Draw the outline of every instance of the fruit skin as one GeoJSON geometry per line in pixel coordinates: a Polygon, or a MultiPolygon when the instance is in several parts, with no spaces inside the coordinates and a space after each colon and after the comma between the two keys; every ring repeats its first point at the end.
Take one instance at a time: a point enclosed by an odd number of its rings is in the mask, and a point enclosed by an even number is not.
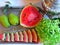
{"type": "Polygon", "coordinates": [[[32,34],[32,41],[37,43],[37,35],[35,30],[33,29],[31,30],[32,34]]]}
{"type": "Polygon", "coordinates": [[[24,8],[23,9],[20,15],[20,24],[25,27],[30,27],[28,28],[36,26],[42,19],[43,17],[41,13],[37,10],[37,8],[31,5],[29,5],[24,8]]]}
{"type": "Polygon", "coordinates": [[[23,42],[23,36],[22,32],[19,32],[20,36],[20,42],[23,42]]]}
{"type": "Polygon", "coordinates": [[[9,18],[9,22],[13,25],[18,25],[19,24],[19,20],[18,16],[14,15],[16,14],[10,13],[8,17],[9,18]]]}
{"type": "Polygon", "coordinates": [[[27,31],[23,31],[23,37],[24,35],[23,40],[24,42],[28,42],[28,36],[26,32],[27,31]]]}
{"type": "Polygon", "coordinates": [[[32,34],[30,30],[27,30],[28,40],[28,42],[32,42],[32,34]]]}
{"type": "Polygon", "coordinates": [[[8,27],[10,27],[10,24],[8,20],[8,17],[4,15],[1,15],[0,18],[0,22],[3,26],[7,28],[8,27]]]}

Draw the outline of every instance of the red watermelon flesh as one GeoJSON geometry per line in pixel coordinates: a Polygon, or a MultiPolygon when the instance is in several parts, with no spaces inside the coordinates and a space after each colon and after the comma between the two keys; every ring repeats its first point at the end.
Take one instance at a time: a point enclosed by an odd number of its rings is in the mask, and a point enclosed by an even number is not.
{"type": "Polygon", "coordinates": [[[23,31],[23,37],[24,35],[23,40],[24,42],[28,42],[28,36],[26,32],[27,31],[23,31]]]}
{"type": "Polygon", "coordinates": [[[21,31],[20,34],[20,42],[23,42],[23,35],[21,31]]]}
{"type": "Polygon", "coordinates": [[[37,8],[31,5],[27,6],[22,10],[20,17],[20,23],[22,26],[29,27],[33,27],[37,25],[39,21],[40,22],[42,19],[42,15],[37,9],[37,8]]]}
{"type": "Polygon", "coordinates": [[[32,42],[32,34],[30,30],[27,30],[28,40],[28,42],[32,42]]]}

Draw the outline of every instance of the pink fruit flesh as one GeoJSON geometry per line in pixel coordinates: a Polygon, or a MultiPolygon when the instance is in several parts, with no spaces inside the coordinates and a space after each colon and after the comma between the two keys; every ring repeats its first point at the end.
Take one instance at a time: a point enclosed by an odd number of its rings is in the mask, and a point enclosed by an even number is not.
{"type": "Polygon", "coordinates": [[[27,30],[28,40],[28,42],[32,42],[32,34],[30,30],[27,30]]]}
{"type": "Polygon", "coordinates": [[[20,34],[20,41],[23,42],[23,35],[21,31],[20,34]]]}
{"type": "Polygon", "coordinates": [[[23,36],[24,36],[23,40],[24,42],[28,42],[28,37],[26,31],[23,31],[23,36]]]}
{"type": "Polygon", "coordinates": [[[20,19],[21,17],[20,21],[22,26],[24,25],[29,27],[33,26],[32,27],[36,25],[37,23],[38,25],[38,23],[42,18],[42,14],[38,12],[38,11],[35,7],[30,5],[30,6],[25,7],[22,12],[21,15],[20,19]]]}
{"type": "Polygon", "coordinates": [[[19,36],[17,31],[14,35],[14,41],[19,41],[19,36]]]}
{"type": "Polygon", "coordinates": [[[37,35],[34,29],[32,29],[32,41],[37,43],[37,35]]]}

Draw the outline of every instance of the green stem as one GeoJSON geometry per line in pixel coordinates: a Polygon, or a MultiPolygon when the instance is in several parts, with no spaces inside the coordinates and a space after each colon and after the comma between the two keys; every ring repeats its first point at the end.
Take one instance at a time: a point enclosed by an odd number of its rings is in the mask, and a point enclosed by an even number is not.
{"type": "Polygon", "coordinates": [[[10,5],[6,4],[3,10],[3,14],[8,15],[8,10],[9,6],[10,5]]]}

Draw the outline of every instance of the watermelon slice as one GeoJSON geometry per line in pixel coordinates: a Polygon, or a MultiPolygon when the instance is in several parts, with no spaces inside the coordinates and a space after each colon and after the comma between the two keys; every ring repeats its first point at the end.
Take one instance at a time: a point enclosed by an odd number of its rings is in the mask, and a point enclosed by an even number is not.
{"type": "Polygon", "coordinates": [[[25,27],[33,27],[37,25],[42,19],[43,16],[42,15],[37,9],[37,8],[31,5],[29,5],[24,8],[23,9],[20,15],[20,24],[25,27]]]}
{"type": "Polygon", "coordinates": [[[20,42],[23,42],[23,35],[21,31],[20,34],[20,42]]]}
{"type": "Polygon", "coordinates": [[[23,40],[24,42],[28,42],[28,36],[26,32],[27,31],[23,31],[23,37],[24,35],[23,40]]]}
{"type": "Polygon", "coordinates": [[[0,34],[0,40],[3,41],[4,41],[5,37],[5,33],[1,33],[3,34],[0,34]]]}
{"type": "Polygon", "coordinates": [[[27,30],[28,40],[28,42],[32,42],[32,34],[30,30],[27,30]]]}
{"type": "Polygon", "coordinates": [[[31,30],[32,34],[32,41],[37,43],[37,35],[35,30],[33,29],[31,30]]]}
{"type": "Polygon", "coordinates": [[[10,41],[13,42],[14,42],[14,33],[10,33],[10,41]]]}
{"type": "Polygon", "coordinates": [[[14,35],[14,41],[18,42],[19,40],[19,36],[18,32],[15,32],[14,35]]]}
{"type": "Polygon", "coordinates": [[[9,42],[10,42],[10,36],[8,32],[6,35],[6,40],[4,41],[9,42]]]}

